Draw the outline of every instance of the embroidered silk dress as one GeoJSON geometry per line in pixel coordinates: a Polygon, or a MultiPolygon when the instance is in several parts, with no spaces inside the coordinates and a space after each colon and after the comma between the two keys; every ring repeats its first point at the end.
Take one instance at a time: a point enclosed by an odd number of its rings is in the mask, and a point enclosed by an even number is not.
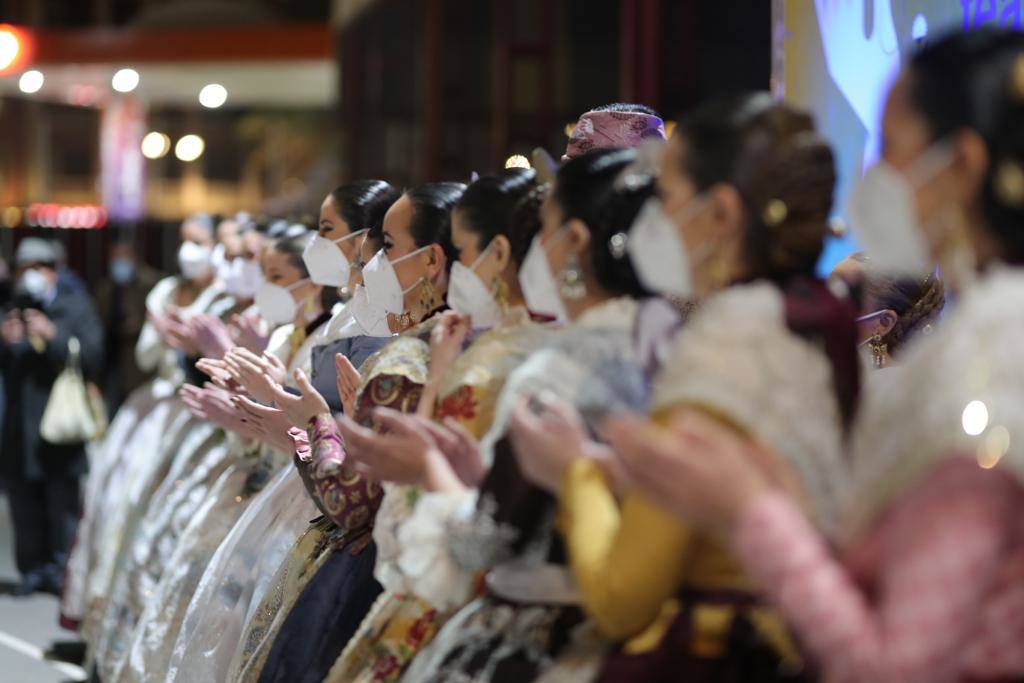
{"type": "Polygon", "coordinates": [[[638,307],[632,299],[614,299],[591,308],[543,349],[535,353],[511,373],[497,403],[496,416],[481,445],[493,463],[470,515],[450,521],[446,543],[453,561],[465,572],[486,572],[485,594],[454,613],[430,644],[413,661],[401,680],[410,681],[512,681],[556,679],[587,681],[594,676],[605,648],[580,610],[576,588],[564,560],[564,549],[555,527],[555,501],[544,492],[528,484],[521,475],[504,433],[512,410],[524,398],[547,390],[573,403],[592,427],[610,410],[646,408],[649,388],[634,354],[634,324],[638,307]]]}
{"type": "MultiPolygon", "coordinates": [[[[386,495],[373,532],[378,555],[375,573],[386,591],[328,675],[326,681],[364,681],[395,680],[420,648],[426,645],[451,611],[468,601],[474,585],[474,575],[453,566],[443,546],[448,518],[466,504],[466,496],[424,492],[418,487],[385,484],[386,495]]],[[[493,421],[496,400],[510,372],[551,335],[551,329],[532,320],[524,308],[509,310],[498,327],[478,334],[443,376],[435,409],[435,419],[454,418],[478,439],[493,421]]]]}
{"type": "MultiPolygon", "coordinates": [[[[259,510],[247,510],[210,563],[186,612],[185,620],[174,645],[168,677],[178,680],[229,680],[239,675],[251,660],[255,647],[263,640],[263,624],[271,624],[291,593],[290,588],[314,566],[305,564],[311,550],[328,540],[324,524],[309,525],[317,510],[301,489],[303,481],[296,468],[285,467],[272,490],[268,487],[253,504],[259,510]],[[254,557],[260,558],[256,568],[247,567],[244,563],[254,557]],[[261,555],[253,556],[248,547],[264,548],[261,555]],[[299,558],[300,568],[294,569],[293,558],[299,558]]],[[[333,335],[311,334],[311,343],[330,346],[340,342],[355,350],[372,348],[372,343],[344,336],[344,325],[334,327],[333,335]]],[[[317,345],[309,350],[309,359],[317,358],[317,345]]],[[[327,324],[329,329],[337,320],[327,324]]]]}
{"type": "MultiPolygon", "coordinates": [[[[191,516],[173,551],[136,627],[129,656],[116,679],[123,682],[163,679],[181,623],[193,593],[212,555],[245,509],[276,471],[288,464],[288,455],[257,443],[247,443],[231,435],[225,444],[223,456],[228,465],[196,511],[191,516]]],[[[291,324],[280,328],[270,349],[287,365],[289,379],[296,368],[309,373],[313,345],[327,325],[326,316],[322,316],[297,332],[291,324]]]]}
{"type": "MultiPolygon", "coordinates": [[[[108,585],[122,530],[139,498],[137,491],[138,482],[147,480],[146,473],[154,464],[151,458],[132,457],[155,443],[175,407],[180,407],[176,393],[182,379],[176,352],[164,346],[151,323],[146,322],[135,349],[137,363],[141,369],[156,371],[156,377],[133,391],[114,417],[103,440],[91,449],[90,473],[86,483],[82,517],[76,535],[76,541],[68,563],[66,584],[61,606],[61,621],[67,628],[86,627],[91,606],[102,600],[108,585]]],[[[171,306],[180,281],[178,277],[169,277],[159,282],[147,296],[147,311],[162,315],[171,306]]],[[[192,305],[183,309],[186,314],[205,311],[221,292],[220,287],[212,286],[199,295],[192,305]]]]}
{"type": "Polygon", "coordinates": [[[747,568],[779,606],[827,680],[841,682],[930,682],[1020,680],[1024,677],[1024,431],[1020,407],[1024,398],[1024,369],[1019,344],[1024,335],[1024,275],[1019,268],[994,267],[965,292],[952,315],[902,357],[898,380],[869,396],[855,428],[852,449],[853,482],[845,499],[839,559],[834,555],[789,499],[767,494],[744,510],[732,541],[747,568]]]}
{"type": "MultiPolygon", "coordinates": [[[[720,539],[696,533],[641,495],[630,493],[619,503],[607,484],[602,471],[593,461],[581,459],[571,465],[561,489],[561,525],[584,606],[607,638],[627,642],[623,653],[609,658],[602,680],[642,681],[699,680],[771,680],[776,670],[784,680],[801,666],[778,618],[757,606],[756,592],[720,539]]],[[[783,292],[767,282],[731,287],[708,300],[677,337],[668,358],[655,379],[651,410],[655,420],[670,421],[675,410],[686,407],[700,409],[778,449],[798,478],[812,516],[826,529],[835,528],[835,501],[844,473],[841,451],[843,429],[830,364],[814,342],[799,337],[788,328],[783,292]]]]}

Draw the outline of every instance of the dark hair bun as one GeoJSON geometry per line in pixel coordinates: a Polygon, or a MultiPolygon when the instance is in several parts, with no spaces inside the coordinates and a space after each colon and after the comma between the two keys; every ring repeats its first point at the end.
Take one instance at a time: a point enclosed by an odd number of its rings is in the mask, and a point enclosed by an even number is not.
{"type": "Polygon", "coordinates": [[[827,221],[832,208],[836,174],[832,148],[817,132],[809,114],[777,101],[765,92],[716,99],[700,107],[679,122],[679,129],[685,137],[687,146],[685,169],[702,192],[719,183],[733,185],[743,200],[747,214],[745,255],[751,276],[783,281],[793,275],[812,275],[829,232],[827,221]]]}

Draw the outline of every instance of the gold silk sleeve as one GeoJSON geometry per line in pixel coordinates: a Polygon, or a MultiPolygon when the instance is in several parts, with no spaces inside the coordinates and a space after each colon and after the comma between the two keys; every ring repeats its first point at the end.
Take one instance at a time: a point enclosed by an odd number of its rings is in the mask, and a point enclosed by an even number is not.
{"type": "Polygon", "coordinates": [[[620,506],[609,488],[601,467],[591,460],[580,458],[571,465],[564,480],[561,495],[559,524],[567,545],[571,564],[585,610],[605,636],[614,640],[624,640],[640,633],[657,620],[666,602],[675,596],[683,580],[692,535],[688,527],[640,495],[628,494],[620,506]]]}

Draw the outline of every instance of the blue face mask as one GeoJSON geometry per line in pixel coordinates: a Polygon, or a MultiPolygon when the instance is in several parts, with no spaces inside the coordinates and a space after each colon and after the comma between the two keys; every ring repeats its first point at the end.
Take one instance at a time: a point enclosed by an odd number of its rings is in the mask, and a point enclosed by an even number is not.
{"type": "Polygon", "coordinates": [[[131,259],[123,258],[119,258],[112,261],[110,267],[110,278],[117,284],[122,285],[127,284],[134,280],[135,276],[135,264],[131,259]]]}

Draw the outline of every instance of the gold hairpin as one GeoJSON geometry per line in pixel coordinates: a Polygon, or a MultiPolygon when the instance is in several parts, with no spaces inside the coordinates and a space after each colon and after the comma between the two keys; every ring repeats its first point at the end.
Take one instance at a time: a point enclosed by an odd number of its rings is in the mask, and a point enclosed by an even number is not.
{"type": "Polygon", "coordinates": [[[999,201],[1009,206],[1018,207],[1024,206],[1024,170],[1019,162],[1007,160],[1001,163],[994,178],[994,190],[999,201]]]}
{"type": "Polygon", "coordinates": [[[788,213],[788,207],[781,199],[772,199],[766,204],[762,213],[762,219],[765,225],[772,227],[776,227],[786,220],[788,213]]]}

